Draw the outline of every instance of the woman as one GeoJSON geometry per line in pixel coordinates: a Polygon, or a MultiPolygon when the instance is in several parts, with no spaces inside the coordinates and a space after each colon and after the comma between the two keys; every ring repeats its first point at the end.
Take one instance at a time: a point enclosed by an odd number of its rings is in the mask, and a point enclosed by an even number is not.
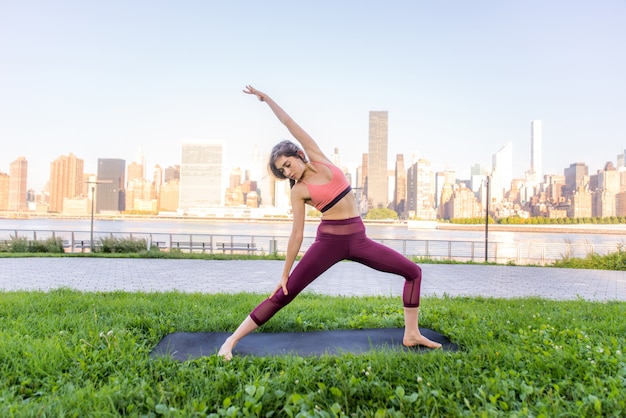
{"type": "Polygon", "coordinates": [[[227,360],[232,359],[232,350],[240,340],[266,322],[283,307],[289,303],[308,285],[334,264],[342,260],[353,260],[381,271],[398,274],[405,278],[403,297],[405,329],[403,339],[404,346],[421,345],[438,349],[441,345],[422,336],[418,326],[421,274],[419,266],[397,252],[368,238],[357,208],[355,197],[342,171],[326,157],[312,138],[278,105],[269,96],[248,85],[244,92],[255,96],[261,101],[265,102],[303,148],[289,141],[282,141],[273,148],[269,163],[270,170],[279,179],[289,179],[291,186],[291,203],[293,215],[293,225],[288,244],[285,263],[281,280],[269,298],[256,307],[231,336],[227,338],[217,354],[227,360]],[[316,240],[291,271],[302,244],[306,209],[307,203],[322,211],[322,219],[317,231],[316,240]]]}

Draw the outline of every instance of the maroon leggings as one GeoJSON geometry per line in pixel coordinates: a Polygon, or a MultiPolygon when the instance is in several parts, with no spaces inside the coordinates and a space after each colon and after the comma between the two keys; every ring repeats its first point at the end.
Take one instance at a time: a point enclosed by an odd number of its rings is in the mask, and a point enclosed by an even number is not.
{"type": "Polygon", "coordinates": [[[402,275],[405,279],[403,294],[403,307],[418,307],[420,300],[421,268],[404,256],[396,251],[372,240],[366,236],[365,227],[360,217],[343,220],[322,220],[318,228],[316,240],[306,252],[290,274],[287,285],[288,296],[280,289],[272,296],[265,300],[252,311],[250,316],[257,325],[261,326],[281,309],[288,304],[313,281],[333,265],[342,260],[350,260],[358,262],[380,271],[402,275]]]}

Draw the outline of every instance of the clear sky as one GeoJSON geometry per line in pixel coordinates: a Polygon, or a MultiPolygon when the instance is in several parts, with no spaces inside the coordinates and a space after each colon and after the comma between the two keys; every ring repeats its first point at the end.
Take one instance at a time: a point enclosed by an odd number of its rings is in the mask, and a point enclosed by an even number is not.
{"type": "Polygon", "coordinates": [[[134,1],[0,0],[0,171],[8,173],[10,163],[22,155],[29,161],[29,186],[41,191],[49,176],[50,162],[71,152],[85,161],[85,172],[95,172],[98,158],[122,158],[131,163],[142,146],[149,172],[156,163],[163,167],[179,163],[182,139],[224,140],[226,166],[248,167],[254,145],[264,152],[289,135],[266,106],[241,91],[249,83],[270,95],[316,139],[327,154],[338,148],[344,164],[354,171],[368,147],[368,111],[389,110],[389,168],[399,152],[409,161],[413,152],[466,178],[474,162],[490,167],[492,155],[509,142],[513,142],[514,177],[521,177],[530,164],[530,121],[543,120],[543,172],[560,174],[573,162],[586,162],[593,174],[626,148],[626,0],[412,1],[189,1],[134,1]]]}

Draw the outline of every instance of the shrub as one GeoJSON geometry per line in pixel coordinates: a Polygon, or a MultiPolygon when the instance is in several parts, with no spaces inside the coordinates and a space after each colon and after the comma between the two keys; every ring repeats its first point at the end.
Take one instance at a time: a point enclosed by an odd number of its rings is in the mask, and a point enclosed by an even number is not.
{"type": "Polygon", "coordinates": [[[43,244],[44,252],[53,253],[64,253],[65,249],[64,250],[63,239],[59,237],[50,237],[44,241],[43,244]]]}
{"type": "Polygon", "coordinates": [[[98,244],[96,247],[96,252],[107,253],[137,253],[147,250],[147,239],[129,238],[125,238],[107,237],[107,238],[98,238],[98,244]]]}
{"type": "Polygon", "coordinates": [[[563,268],[597,269],[604,270],[626,270],[626,248],[621,243],[617,248],[616,252],[603,255],[591,252],[584,258],[573,258],[565,257],[561,260],[554,263],[553,266],[563,268]]]}
{"type": "Polygon", "coordinates": [[[16,253],[64,253],[63,241],[62,238],[56,237],[50,237],[42,241],[40,240],[29,240],[27,237],[11,236],[10,240],[3,245],[3,249],[0,251],[16,253]]]}
{"type": "Polygon", "coordinates": [[[29,242],[27,238],[23,237],[15,236],[11,236],[9,244],[9,251],[15,253],[22,253],[29,252],[29,242]]]}

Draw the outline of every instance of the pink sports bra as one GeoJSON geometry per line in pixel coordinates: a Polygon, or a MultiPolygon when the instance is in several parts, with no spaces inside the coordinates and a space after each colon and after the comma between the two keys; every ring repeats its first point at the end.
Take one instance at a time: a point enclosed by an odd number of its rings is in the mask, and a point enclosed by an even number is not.
{"type": "Polygon", "coordinates": [[[313,206],[322,212],[327,211],[352,190],[343,172],[335,165],[322,162],[310,162],[314,165],[323,165],[329,168],[331,171],[332,176],[330,182],[323,184],[310,184],[303,181],[303,183],[307,186],[311,198],[311,202],[313,206]]]}

